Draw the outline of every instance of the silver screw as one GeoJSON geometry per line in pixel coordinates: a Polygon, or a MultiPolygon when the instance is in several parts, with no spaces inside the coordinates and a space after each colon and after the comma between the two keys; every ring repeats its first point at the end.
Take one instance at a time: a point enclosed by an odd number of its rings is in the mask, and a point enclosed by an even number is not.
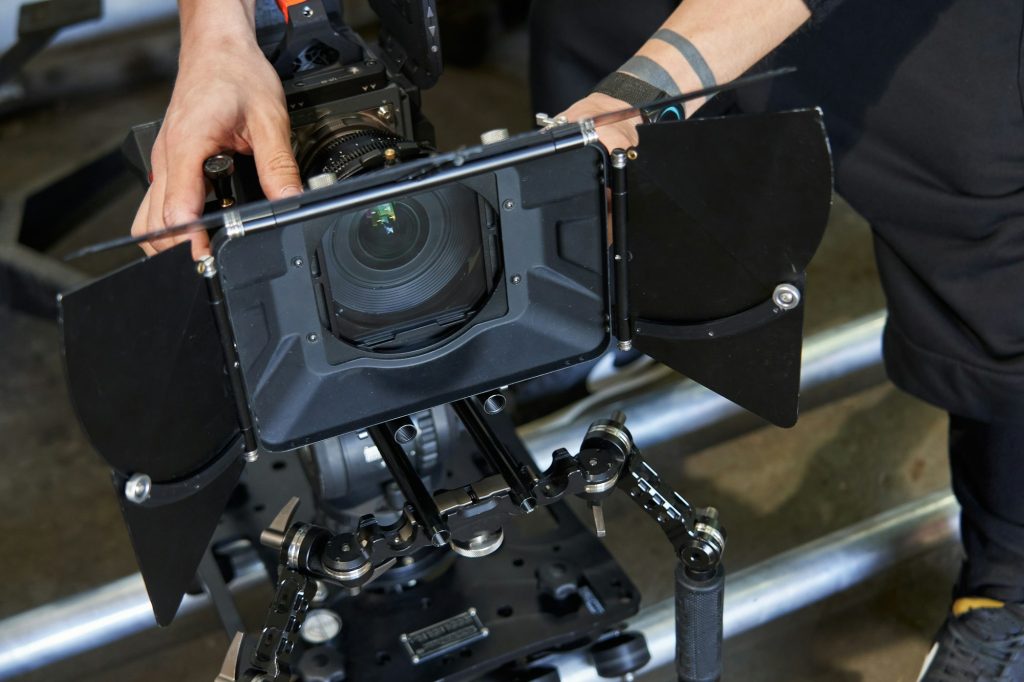
{"type": "Polygon", "coordinates": [[[795,308],[800,304],[801,296],[800,291],[794,285],[787,283],[782,283],[777,286],[773,292],[772,299],[774,304],[782,310],[791,310],[795,308]]]}
{"type": "Polygon", "coordinates": [[[309,333],[306,338],[308,342],[312,343],[316,343],[317,342],[319,338],[318,334],[314,333],[309,333]]]}
{"type": "Polygon", "coordinates": [[[628,351],[632,350],[633,345],[631,340],[624,341],[618,341],[618,349],[621,351],[628,351]]]}
{"type": "Polygon", "coordinates": [[[139,473],[134,475],[126,482],[125,489],[125,495],[128,500],[136,504],[140,504],[146,501],[150,497],[152,489],[152,481],[149,475],[139,473]]]}
{"type": "Polygon", "coordinates": [[[521,276],[518,274],[514,274],[511,278],[511,283],[514,285],[518,285],[522,280],[521,276]]]}
{"type": "Polygon", "coordinates": [[[313,9],[309,6],[305,6],[302,11],[303,16],[307,18],[312,17],[314,13],[313,9]]]}
{"type": "Polygon", "coordinates": [[[258,460],[259,454],[257,450],[254,450],[243,453],[243,460],[247,463],[253,463],[258,460]]]}
{"type": "Polygon", "coordinates": [[[293,266],[298,267],[302,267],[302,266],[304,262],[302,258],[298,257],[297,257],[292,260],[292,262],[293,266]]]}
{"type": "Polygon", "coordinates": [[[502,205],[505,210],[511,210],[515,207],[515,202],[511,199],[506,199],[503,203],[502,205]]]}
{"type": "Polygon", "coordinates": [[[199,274],[207,278],[211,278],[217,274],[216,262],[213,256],[205,256],[199,260],[196,267],[199,274]]]}

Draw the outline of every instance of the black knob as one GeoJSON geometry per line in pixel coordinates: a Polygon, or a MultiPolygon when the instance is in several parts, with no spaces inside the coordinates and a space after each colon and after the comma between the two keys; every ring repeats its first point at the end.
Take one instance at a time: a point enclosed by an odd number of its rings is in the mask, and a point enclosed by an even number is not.
{"type": "Polygon", "coordinates": [[[578,569],[570,564],[562,562],[548,562],[538,567],[535,572],[537,579],[537,590],[540,595],[559,602],[563,601],[577,594],[580,576],[578,569]]]}
{"type": "Polygon", "coordinates": [[[598,675],[603,678],[618,678],[635,671],[647,664],[651,658],[644,636],[638,632],[625,632],[610,638],[600,641],[591,647],[591,652],[598,675]]]}
{"type": "Polygon", "coordinates": [[[231,177],[234,171],[234,162],[231,156],[224,154],[217,154],[206,159],[203,165],[204,176],[211,182],[215,194],[222,208],[227,208],[235,204],[235,199],[231,184],[231,177]]]}

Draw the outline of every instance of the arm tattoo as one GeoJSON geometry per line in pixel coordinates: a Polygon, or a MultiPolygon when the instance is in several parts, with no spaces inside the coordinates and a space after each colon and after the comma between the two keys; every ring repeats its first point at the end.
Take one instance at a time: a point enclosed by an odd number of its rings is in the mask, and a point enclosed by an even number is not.
{"type": "Polygon", "coordinates": [[[668,72],[661,66],[649,58],[642,56],[634,56],[621,66],[618,71],[637,78],[670,95],[680,94],[678,87],[668,72]]]}
{"type": "Polygon", "coordinates": [[[664,28],[657,31],[653,37],[669,44],[675,48],[689,64],[699,78],[703,88],[707,88],[715,86],[717,82],[711,69],[697,48],[688,39],[673,31],[664,28]]]}

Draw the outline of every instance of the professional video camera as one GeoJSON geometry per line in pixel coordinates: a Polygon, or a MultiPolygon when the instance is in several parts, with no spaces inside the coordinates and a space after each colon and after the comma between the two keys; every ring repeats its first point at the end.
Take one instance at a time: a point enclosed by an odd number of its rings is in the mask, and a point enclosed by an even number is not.
{"type": "MultiPolygon", "coordinates": [[[[813,110],[680,121],[680,102],[737,87],[739,82],[574,124],[539,116],[544,129],[515,136],[492,130],[479,146],[437,153],[418,96],[440,76],[441,60],[435,1],[370,0],[381,19],[379,45],[368,47],[326,0],[280,1],[285,23],[261,31],[261,44],[284,84],[305,194],[277,202],[263,201],[251,161],[219,153],[203,165],[213,191],[203,218],[145,238],[210,230],[214,255],[193,264],[187,244],[143,260],[61,297],[64,353],[73,402],[92,444],[112,467],[115,486],[158,623],[168,624],[198,576],[234,640],[218,680],[559,679],[547,662],[552,653],[588,648],[601,676],[624,676],[650,659],[642,640],[619,629],[638,608],[639,594],[611,556],[564,505],[569,494],[590,504],[599,536],[605,534],[600,502],[621,488],[664,530],[680,561],[677,577],[680,680],[714,680],[720,660],[724,533],[713,508],[696,508],[666,486],[644,460],[619,412],[590,426],[576,454],[560,449],[538,463],[518,438],[506,407],[508,385],[594,359],[612,345],[648,354],[778,425],[796,421],[802,322],[803,273],[821,237],[831,200],[830,158],[819,112],[813,110]],[[255,550],[274,579],[277,592],[259,638],[246,638],[226,585],[255,550]],[[600,124],[643,115],[638,149],[605,151],[596,138],[600,124]],[[610,233],[605,189],[611,189],[610,233]]],[[[125,149],[144,175],[159,122],[136,127],[125,149]]],[[[88,251],[140,241],[126,237],[88,251]]]]}

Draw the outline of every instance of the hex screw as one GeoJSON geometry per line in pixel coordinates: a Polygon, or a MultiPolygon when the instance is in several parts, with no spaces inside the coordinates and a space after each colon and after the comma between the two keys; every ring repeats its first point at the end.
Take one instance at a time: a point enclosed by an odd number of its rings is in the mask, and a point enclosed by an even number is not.
{"type": "Polygon", "coordinates": [[[136,473],[125,483],[125,496],[131,503],[140,504],[144,502],[150,497],[152,490],[152,480],[150,476],[140,473],[136,473]]]}
{"type": "Polygon", "coordinates": [[[797,307],[800,303],[801,297],[799,289],[793,285],[788,283],[781,283],[774,289],[772,297],[773,303],[779,308],[783,310],[791,310],[797,307]]]}

